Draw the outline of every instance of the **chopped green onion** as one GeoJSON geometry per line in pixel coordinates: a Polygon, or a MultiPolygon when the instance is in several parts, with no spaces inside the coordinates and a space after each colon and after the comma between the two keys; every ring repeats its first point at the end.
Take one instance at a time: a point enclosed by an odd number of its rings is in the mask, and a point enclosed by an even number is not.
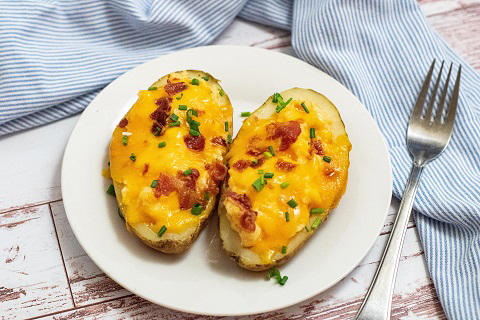
{"type": "Polygon", "coordinates": [[[189,108],[185,105],[180,105],[178,106],[179,110],[186,110],[189,108]]]}
{"type": "Polygon", "coordinates": [[[228,144],[231,144],[232,142],[232,138],[231,134],[228,134],[227,139],[228,144]]]}
{"type": "Polygon", "coordinates": [[[303,101],[301,104],[301,105],[307,114],[308,112],[309,114],[309,111],[307,107],[303,101]]]}
{"type": "Polygon", "coordinates": [[[314,221],[311,227],[312,231],[313,230],[317,229],[321,222],[321,218],[319,217],[317,217],[314,221]]]}
{"type": "Polygon", "coordinates": [[[266,151],[265,153],[264,151],[264,156],[267,158],[271,158],[272,156],[272,154],[270,152],[266,151]]]}
{"type": "Polygon", "coordinates": [[[110,167],[110,161],[108,161],[107,165],[110,167]]]}
{"type": "MultiPolygon", "coordinates": [[[[176,97],[176,100],[179,100],[183,97],[183,93],[181,93],[181,95],[176,97]]],[[[183,110],[182,108],[181,110],[183,110]]],[[[185,107],[186,109],[186,106],[185,107]]]]}
{"type": "Polygon", "coordinates": [[[160,229],[158,233],[157,233],[159,237],[162,237],[163,235],[167,230],[166,226],[164,224],[160,229]]]}
{"type": "Polygon", "coordinates": [[[112,196],[113,196],[117,195],[115,194],[115,190],[113,184],[112,184],[107,188],[106,193],[112,196]]]}
{"type": "Polygon", "coordinates": [[[224,95],[224,93],[223,89],[219,89],[219,95],[222,96],[224,95]]]}
{"type": "MultiPolygon", "coordinates": [[[[282,277],[278,269],[274,267],[269,270],[266,275],[266,280],[269,280],[273,278],[277,281],[277,283],[283,286],[287,282],[288,278],[288,276],[284,276],[282,277]]],[[[283,252],[284,248],[282,246],[282,254],[283,252]]],[[[286,246],[285,249],[286,251],[286,246]]]]}
{"type": "Polygon", "coordinates": [[[251,114],[251,112],[241,112],[241,117],[249,117],[251,114]]]}
{"type": "Polygon", "coordinates": [[[196,130],[192,129],[191,128],[189,132],[190,134],[191,135],[196,137],[200,135],[200,132],[196,130]]]}
{"type": "Polygon", "coordinates": [[[251,161],[252,165],[258,165],[258,159],[254,159],[253,161],[252,159],[252,163],[251,161]]]}
{"type": "Polygon", "coordinates": [[[205,76],[201,78],[204,79],[202,80],[209,81],[209,78],[206,76],[205,76]]]}
{"type": "Polygon", "coordinates": [[[191,213],[194,215],[200,215],[203,210],[203,206],[200,204],[198,203],[194,205],[193,206],[191,209],[191,213]]]}
{"type": "Polygon", "coordinates": [[[170,120],[177,121],[179,117],[174,113],[172,113],[170,117],[172,119],[170,120]]]}
{"type": "Polygon", "coordinates": [[[311,139],[315,138],[316,134],[315,136],[315,129],[314,128],[310,128],[310,138],[313,138],[311,139]]]}
{"type": "Polygon", "coordinates": [[[171,122],[167,125],[170,127],[176,127],[180,126],[180,121],[174,121],[176,122],[171,122]]]}
{"type": "Polygon", "coordinates": [[[325,156],[324,155],[323,160],[328,163],[331,162],[331,158],[327,156],[325,156]]]}
{"type": "Polygon", "coordinates": [[[287,283],[288,277],[289,276],[283,276],[278,282],[281,286],[285,285],[286,281],[287,283]]]}
{"type": "Polygon", "coordinates": [[[164,140],[162,143],[161,141],[158,145],[158,148],[164,148],[166,146],[166,142],[164,140]]]}
{"type": "Polygon", "coordinates": [[[151,184],[151,188],[156,188],[156,187],[158,184],[158,180],[153,180],[151,184]]]}
{"type": "Polygon", "coordinates": [[[322,214],[324,211],[324,209],[322,208],[311,208],[310,210],[310,214],[322,214]]]}
{"type": "Polygon", "coordinates": [[[199,80],[195,78],[193,78],[191,82],[192,85],[197,85],[198,87],[199,83],[199,80]]]}
{"type": "Polygon", "coordinates": [[[157,90],[157,87],[156,86],[152,86],[148,88],[149,91],[156,90],[157,90]]]}
{"type": "Polygon", "coordinates": [[[291,98],[285,102],[280,102],[278,106],[276,108],[276,112],[278,113],[283,109],[291,102],[292,98],[291,98]]]}
{"type": "Polygon", "coordinates": [[[290,199],[287,203],[291,208],[295,208],[297,206],[297,202],[293,199],[290,199]]]}
{"type": "Polygon", "coordinates": [[[162,127],[158,126],[157,128],[156,126],[156,132],[155,130],[154,136],[159,136],[162,130],[162,127]]]}
{"type": "Polygon", "coordinates": [[[273,156],[275,156],[275,154],[274,150],[272,146],[269,146],[268,148],[270,152],[272,155],[273,156]]]}
{"type": "Polygon", "coordinates": [[[305,226],[305,231],[308,232],[309,232],[309,230],[307,226],[305,226]]]}
{"type": "Polygon", "coordinates": [[[264,170],[260,169],[259,171],[258,169],[258,174],[264,174],[264,170]]]}
{"type": "Polygon", "coordinates": [[[273,178],[274,174],[275,173],[265,173],[264,176],[264,178],[273,178]]]}
{"type": "Polygon", "coordinates": [[[285,212],[285,218],[286,222],[289,222],[290,220],[289,212],[287,212],[289,211],[285,212]]]}
{"type": "Polygon", "coordinates": [[[192,174],[192,169],[188,169],[183,172],[184,176],[187,176],[192,174]]]}
{"type": "Polygon", "coordinates": [[[136,155],[133,153],[131,153],[130,157],[129,157],[131,161],[134,161],[135,163],[136,159],[136,155]]]}
{"type": "Polygon", "coordinates": [[[254,181],[255,182],[251,185],[255,188],[255,190],[259,192],[260,191],[264,188],[265,182],[264,184],[263,176],[261,176],[261,177],[254,181]]]}
{"type": "Polygon", "coordinates": [[[228,132],[229,130],[228,120],[227,122],[226,120],[224,124],[225,130],[225,132],[228,132]]]}
{"type": "Polygon", "coordinates": [[[283,100],[282,96],[278,93],[274,93],[272,97],[272,102],[275,103],[279,102],[279,100],[280,100],[284,101],[283,100]]]}
{"type": "Polygon", "coordinates": [[[118,208],[117,207],[117,212],[120,218],[122,218],[124,221],[125,219],[120,209],[118,208]]]}
{"type": "Polygon", "coordinates": [[[125,147],[128,143],[128,136],[122,136],[122,143],[125,147]]]}
{"type": "Polygon", "coordinates": [[[283,253],[281,254],[286,254],[287,248],[286,246],[282,246],[281,252],[283,253]]]}
{"type": "Polygon", "coordinates": [[[209,191],[207,191],[204,193],[204,197],[205,201],[209,201],[210,197],[210,195],[209,191]]]}
{"type": "Polygon", "coordinates": [[[269,280],[274,277],[280,277],[280,273],[278,269],[276,267],[272,267],[274,268],[271,268],[268,272],[266,276],[267,280],[269,280]]]}
{"type": "Polygon", "coordinates": [[[283,189],[287,188],[290,184],[291,183],[284,181],[286,182],[282,182],[280,185],[282,189],[283,189]]]}

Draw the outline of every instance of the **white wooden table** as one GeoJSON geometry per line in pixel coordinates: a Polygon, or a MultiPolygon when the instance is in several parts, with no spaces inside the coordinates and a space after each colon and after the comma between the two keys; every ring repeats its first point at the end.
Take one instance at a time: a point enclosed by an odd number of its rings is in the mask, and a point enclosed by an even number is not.
{"type": "MultiPolygon", "coordinates": [[[[64,319],[134,318],[143,319],[200,319],[211,318],[177,312],[152,304],[123,289],[99,270],[81,248],[72,233],[64,212],[60,187],[60,171],[62,155],[69,135],[78,119],[78,115],[55,123],[0,139],[0,319],[28,318],[64,319]]],[[[388,236],[398,204],[394,199],[385,225],[372,249],[356,269],[333,288],[307,301],[280,311],[248,317],[248,319],[351,319],[359,307],[372,278],[388,236]]],[[[445,317],[426,267],[415,224],[411,222],[407,231],[406,240],[399,268],[393,303],[392,319],[441,319],[445,317]]],[[[441,35],[476,68],[480,70],[480,0],[421,0],[420,3],[429,20],[441,35]]],[[[236,20],[215,43],[255,46],[291,53],[289,33],[240,20],[236,20]]]]}

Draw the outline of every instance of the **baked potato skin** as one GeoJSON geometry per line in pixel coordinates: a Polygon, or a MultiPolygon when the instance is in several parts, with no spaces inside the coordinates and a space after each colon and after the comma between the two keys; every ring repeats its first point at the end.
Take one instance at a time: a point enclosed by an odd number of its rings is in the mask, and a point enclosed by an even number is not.
{"type": "MultiPolygon", "coordinates": [[[[304,227],[295,234],[288,244],[287,251],[285,254],[276,252],[270,261],[265,261],[258,255],[247,247],[242,247],[239,233],[233,229],[228,217],[225,205],[226,196],[231,188],[228,186],[229,175],[224,184],[222,190],[218,208],[218,212],[219,218],[218,227],[223,249],[231,259],[237,263],[242,268],[253,271],[263,271],[271,268],[280,266],[288,262],[299,252],[306,242],[319,228],[305,230],[304,227]]],[[[345,127],[336,107],[322,95],[310,89],[304,89],[294,88],[280,93],[285,99],[291,96],[308,95],[312,100],[316,95],[322,98],[319,108],[329,108],[328,112],[323,114],[323,116],[328,115],[329,119],[335,122],[333,129],[334,133],[339,135],[346,134],[345,127]]],[[[336,207],[346,189],[347,179],[339,189],[330,207],[322,214],[310,215],[307,225],[311,226],[314,222],[319,217],[322,225],[327,220],[330,210],[336,207]]],[[[261,118],[269,118],[275,111],[275,107],[272,103],[272,96],[266,102],[251,115],[261,118]]],[[[317,111],[316,108],[310,108],[310,112],[317,111]]]]}
{"type": "MultiPolygon", "coordinates": [[[[208,201],[202,213],[199,217],[198,223],[194,226],[186,229],[180,233],[165,232],[162,237],[158,237],[157,233],[152,230],[147,223],[140,223],[134,224],[130,223],[125,219],[126,229],[140,239],[146,245],[160,252],[167,254],[179,254],[184,252],[190,248],[208,222],[209,217],[211,216],[214,208],[219,197],[218,193],[208,201]]],[[[208,78],[208,84],[213,92],[221,92],[219,98],[223,104],[230,106],[230,113],[228,117],[228,121],[230,125],[227,132],[230,136],[233,132],[231,105],[228,95],[224,92],[217,79],[208,73],[196,70],[186,70],[168,74],[153,83],[150,87],[162,87],[167,84],[171,75],[179,73],[186,73],[189,79],[198,78],[208,78]]],[[[123,198],[122,194],[125,184],[112,178],[119,210],[125,218],[128,207],[123,198]]],[[[125,119],[128,116],[132,109],[125,115],[125,119]]],[[[226,164],[224,158],[222,163],[226,164]]],[[[229,146],[227,143],[227,151],[229,146]]]]}

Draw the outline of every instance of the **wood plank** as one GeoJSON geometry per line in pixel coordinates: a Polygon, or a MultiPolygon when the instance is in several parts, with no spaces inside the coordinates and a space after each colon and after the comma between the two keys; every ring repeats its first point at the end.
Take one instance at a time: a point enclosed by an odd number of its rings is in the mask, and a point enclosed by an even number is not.
{"type": "Polygon", "coordinates": [[[24,318],[28,316],[37,316],[73,307],[71,296],[69,290],[53,224],[48,205],[39,206],[0,214],[0,249],[2,253],[0,259],[0,315],[2,319],[11,319],[24,318]]]}
{"type": "Polygon", "coordinates": [[[73,234],[65,214],[63,202],[52,202],[51,207],[60,245],[62,251],[66,269],[74,301],[77,307],[89,304],[110,300],[113,298],[123,297],[132,294],[123,288],[104,274],[85,253],[73,234]]]}

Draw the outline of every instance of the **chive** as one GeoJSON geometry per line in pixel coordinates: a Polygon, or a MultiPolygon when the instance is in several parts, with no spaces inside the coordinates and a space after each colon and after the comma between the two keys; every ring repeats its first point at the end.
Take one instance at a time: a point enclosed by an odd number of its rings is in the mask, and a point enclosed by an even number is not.
{"type": "Polygon", "coordinates": [[[280,99],[283,100],[282,96],[278,93],[274,93],[274,95],[272,97],[272,101],[273,103],[277,103],[280,99]]]}
{"type": "Polygon", "coordinates": [[[154,136],[159,136],[162,130],[162,127],[158,126],[156,129],[155,134],[154,132],[154,136]]]}
{"type": "Polygon", "coordinates": [[[171,122],[167,125],[170,127],[179,127],[180,125],[180,121],[174,121],[176,122],[171,122]]]}
{"type": "Polygon", "coordinates": [[[323,160],[328,163],[331,162],[331,158],[327,156],[325,156],[324,155],[323,160]]]}
{"type": "Polygon", "coordinates": [[[275,156],[275,154],[274,150],[272,146],[269,146],[268,148],[270,152],[272,155],[273,156],[275,156]]]}
{"type": "Polygon", "coordinates": [[[285,285],[286,281],[287,283],[288,277],[289,276],[286,276],[282,277],[279,281],[278,279],[278,283],[282,286],[285,285]]]}
{"type": "Polygon", "coordinates": [[[225,132],[228,132],[229,130],[228,120],[227,122],[226,120],[224,124],[225,130],[225,132]]]}
{"type": "Polygon", "coordinates": [[[314,128],[310,128],[310,138],[313,138],[311,139],[315,138],[316,134],[315,136],[315,129],[314,128]]]}
{"type": "Polygon", "coordinates": [[[122,136],[122,143],[125,147],[128,143],[128,136],[122,136]]]}
{"type": "Polygon", "coordinates": [[[307,114],[309,113],[309,111],[307,107],[303,101],[301,104],[301,105],[307,114]]]}
{"type": "Polygon", "coordinates": [[[209,78],[206,76],[205,76],[201,78],[204,79],[202,80],[209,81],[209,78]]]}
{"type": "Polygon", "coordinates": [[[180,118],[174,113],[172,113],[170,117],[174,122],[178,120],[180,118]]]}
{"type": "Polygon", "coordinates": [[[321,222],[321,218],[319,217],[317,217],[314,221],[311,227],[312,231],[313,230],[317,229],[321,222]]]}
{"type": "Polygon", "coordinates": [[[156,188],[156,187],[158,184],[158,180],[153,180],[151,184],[151,188],[156,188]]]}
{"type": "Polygon", "coordinates": [[[200,135],[200,132],[196,130],[192,129],[191,128],[189,132],[190,134],[191,135],[196,137],[200,135]]]}
{"type": "Polygon", "coordinates": [[[156,90],[157,90],[157,87],[156,86],[152,86],[148,88],[149,91],[156,90]]]}
{"type": "Polygon", "coordinates": [[[291,208],[295,208],[297,206],[297,202],[293,199],[290,199],[287,203],[291,208]]]}
{"type": "Polygon", "coordinates": [[[183,172],[184,176],[187,176],[192,174],[192,169],[188,169],[183,172]]]}
{"type": "Polygon", "coordinates": [[[110,167],[110,161],[108,161],[107,165],[110,167]]]}
{"type": "Polygon", "coordinates": [[[227,139],[228,144],[231,144],[232,142],[232,138],[231,134],[228,134],[227,139]]]}
{"type": "Polygon", "coordinates": [[[251,161],[252,165],[258,165],[258,159],[254,159],[253,161],[252,159],[252,163],[251,161]]]}
{"type": "Polygon", "coordinates": [[[290,184],[291,183],[284,181],[286,182],[282,182],[280,185],[282,189],[283,189],[287,188],[290,184]]]}
{"type": "Polygon", "coordinates": [[[219,95],[222,96],[224,95],[224,93],[223,89],[219,89],[219,95]]]}
{"type": "Polygon", "coordinates": [[[258,192],[262,190],[264,186],[263,176],[261,176],[261,177],[254,181],[254,183],[252,185],[258,192]]]}
{"type": "Polygon", "coordinates": [[[278,113],[283,109],[291,102],[292,98],[291,98],[285,102],[280,102],[278,106],[276,108],[276,112],[278,113]]]}
{"type": "Polygon", "coordinates": [[[158,148],[164,148],[166,146],[166,142],[164,140],[162,143],[161,141],[158,145],[158,148]]]}
{"type": "Polygon", "coordinates": [[[281,254],[286,254],[287,248],[286,246],[282,246],[281,252],[283,253],[281,254]]]}
{"type": "Polygon", "coordinates": [[[197,85],[198,87],[199,83],[199,80],[195,78],[193,78],[191,82],[192,85],[197,85]]]}
{"type": "Polygon", "coordinates": [[[311,208],[310,210],[310,214],[322,214],[324,211],[324,209],[322,208],[311,208]]]}
{"type": "Polygon", "coordinates": [[[178,108],[180,110],[186,110],[189,108],[185,105],[179,105],[178,108]]]}
{"type": "Polygon", "coordinates": [[[264,176],[264,178],[273,178],[274,174],[275,173],[265,173],[264,176]]]}
{"type": "Polygon", "coordinates": [[[258,174],[264,174],[264,170],[260,169],[259,171],[258,169],[258,174]]]}
{"type": "Polygon", "coordinates": [[[162,237],[163,235],[167,230],[166,226],[164,224],[160,229],[158,233],[157,233],[159,237],[162,237]]]}
{"type": "Polygon", "coordinates": [[[210,199],[210,195],[209,191],[207,191],[204,193],[204,197],[205,201],[209,201],[210,199]]]}
{"type": "Polygon", "coordinates": [[[272,154],[271,153],[266,151],[265,153],[264,151],[264,156],[267,158],[271,158],[272,156],[272,154]]]}
{"type": "Polygon", "coordinates": [[[115,194],[115,190],[113,184],[112,184],[107,188],[106,193],[112,196],[113,196],[117,195],[115,194]]]}
{"type": "MultiPolygon", "coordinates": [[[[181,95],[176,97],[176,100],[180,100],[183,96],[183,93],[181,93],[181,95]]],[[[180,106],[179,105],[179,107],[180,107],[180,106]]],[[[185,107],[186,107],[186,106],[185,105],[185,107]]],[[[181,110],[182,110],[182,109],[181,108],[181,110]]],[[[185,110],[186,110],[186,109],[185,108],[185,110]]]]}
{"type": "Polygon", "coordinates": [[[268,271],[267,276],[266,275],[267,280],[269,280],[274,277],[280,277],[280,273],[278,269],[274,267],[272,268],[268,271]]]}
{"type": "Polygon", "coordinates": [[[290,220],[289,212],[287,212],[289,211],[285,212],[285,218],[286,222],[289,222],[290,220]]]}
{"type": "Polygon", "coordinates": [[[309,232],[309,230],[307,226],[305,226],[305,231],[308,232],[309,232]]]}
{"type": "Polygon", "coordinates": [[[241,117],[249,117],[251,114],[251,112],[241,112],[241,117]]]}
{"type": "Polygon", "coordinates": [[[120,209],[118,208],[117,207],[117,212],[120,218],[124,220],[125,220],[125,219],[120,209]]]}
{"type": "Polygon", "coordinates": [[[130,157],[129,157],[131,161],[135,162],[136,160],[136,155],[133,153],[131,153],[130,157]]]}
{"type": "Polygon", "coordinates": [[[191,213],[194,215],[200,215],[203,210],[203,208],[201,204],[197,203],[191,208],[191,213]]]}

